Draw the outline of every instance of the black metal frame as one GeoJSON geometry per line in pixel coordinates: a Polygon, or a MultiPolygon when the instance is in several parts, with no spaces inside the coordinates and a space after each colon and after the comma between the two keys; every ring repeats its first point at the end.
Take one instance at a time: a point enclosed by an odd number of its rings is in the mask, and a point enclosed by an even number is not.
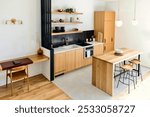
{"type": "MultiPolygon", "coordinates": [[[[138,76],[140,76],[140,72],[141,68],[139,63],[137,71],[136,69],[133,70],[138,72],[138,76]]],[[[125,73],[125,71],[116,75],[114,75],[114,79],[115,78],[125,73]]],[[[141,58],[140,54],[139,56],[138,54],[138,60],[142,59],[141,58]]],[[[124,63],[125,64],[126,64],[125,60],[124,63]]]]}
{"type": "Polygon", "coordinates": [[[42,36],[41,34],[42,41],[42,45],[45,49],[46,48],[50,50],[50,81],[53,81],[54,79],[54,50],[52,44],[51,29],[51,22],[50,24],[51,20],[51,0],[41,0],[41,32],[42,36]]]}

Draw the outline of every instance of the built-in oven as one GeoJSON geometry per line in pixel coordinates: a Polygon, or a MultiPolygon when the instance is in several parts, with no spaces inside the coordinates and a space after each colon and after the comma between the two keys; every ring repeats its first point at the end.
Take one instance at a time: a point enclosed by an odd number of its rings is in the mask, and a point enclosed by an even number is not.
{"type": "Polygon", "coordinates": [[[93,56],[94,51],[93,53],[94,48],[92,44],[86,43],[80,43],[76,45],[78,45],[84,47],[84,58],[90,58],[92,56],[93,56]]]}
{"type": "Polygon", "coordinates": [[[88,47],[84,47],[84,58],[91,58],[89,57],[93,56],[94,51],[93,53],[94,49],[94,47],[92,46],[86,46],[88,47]]]}

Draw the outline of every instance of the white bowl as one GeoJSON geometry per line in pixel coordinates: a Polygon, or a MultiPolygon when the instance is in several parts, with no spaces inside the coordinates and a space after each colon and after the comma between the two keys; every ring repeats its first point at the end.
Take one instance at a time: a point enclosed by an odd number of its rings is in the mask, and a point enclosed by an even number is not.
{"type": "Polygon", "coordinates": [[[123,50],[118,48],[119,49],[115,49],[115,53],[119,54],[123,54],[123,50]]]}

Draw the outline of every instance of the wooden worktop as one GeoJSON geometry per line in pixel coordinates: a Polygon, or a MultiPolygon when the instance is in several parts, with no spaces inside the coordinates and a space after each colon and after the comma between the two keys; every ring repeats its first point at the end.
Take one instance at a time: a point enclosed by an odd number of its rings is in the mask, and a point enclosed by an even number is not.
{"type": "MultiPolygon", "coordinates": [[[[32,60],[34,65],[34,63],[37,63],[44,62],[49,60],[49,57],[48,57],[44,55],[40,55],[34,54],[36,55],[31,55],[18,58],[8,60],[0,61],[0,63],[6,62],[7,61],[11,61],[24,58],[28,58],[32,60]]],[[[0,72],[2,69],[0,64],[0,66],[0,72]]]]}
{"type": "Polygon", "coordinates": [[[123,55],[121,56],[114,55],[114,51],[107,53],[103,54],[105,55],[97,56],[93,57],[92,68],[92,84],[98,88],[112,96],[114,95],[114,67],[116,63],[117,65],[117,63],[125,61],[135,57],[139,57],[142,53],[142,52],[136,50],[128,49],[125,48],[121,50],[123,50],[123,55]]]}
{"type": "Polygon", "coordinates": [[[100,56],[94,56],[94,58],[96,58],[110,63],[115,64],[121,62],[122,60],[129,59],[136,56],[140,54],[142,54],[142,52],[140,51],[129,49],[125,48],[121,49],[123,50],[123,55],[122,56],[118,56],[114,54],[116,52],[112,51],[108,53],[106,53],[100,56]]]}

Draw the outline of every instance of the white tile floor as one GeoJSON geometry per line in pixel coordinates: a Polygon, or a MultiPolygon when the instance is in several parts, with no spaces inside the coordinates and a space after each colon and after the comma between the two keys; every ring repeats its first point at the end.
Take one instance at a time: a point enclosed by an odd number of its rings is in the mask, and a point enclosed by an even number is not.
{"type": "MultiPolygon", "coordinates": [[[[115,94],[115,96],[113,97],[110,96],[99,89],[95,87],[91,84],[92,76],[92,67],[90,66],[83,68],[66,74],[58,77],[55,79],[54,83],[67,94],[73,99],[78,100],[101,100],[118,99],[128,99],[132,94],[134,91],[134,94],[139,95],[138,93],[139,90],[137,90],[141,88],[140,87],[145,86],[143,90],[145,90],[145,87],[150,85],[150,78],[146,79],[148,81],[144,81],[142,83],[139,79],[138,84],[139,85],[135,86],[139,88],[133,89],[135,88],[131,87],[131,92],[129,95],[127,91],[127,86],[121,84],[120,83],[119,88],[116,88],[117,79],[115,82],[114,90],[115,94]],[[141,84],[145,82],[146,82],[145,85],[143,85],[141,84]],[[146,84],[147,82],[147,86],[146,84]]],[[[142,70],[143,74],[147,73],[150,69],[143,67],[142,66],[142,70]]],[[[143,98],[150,99],[150,94],[146,97],[141,97],[143,100],[143,98]]],[[[137,96],[133,97],[132,100],[133,98],[137,99],[137,96]]]]}

